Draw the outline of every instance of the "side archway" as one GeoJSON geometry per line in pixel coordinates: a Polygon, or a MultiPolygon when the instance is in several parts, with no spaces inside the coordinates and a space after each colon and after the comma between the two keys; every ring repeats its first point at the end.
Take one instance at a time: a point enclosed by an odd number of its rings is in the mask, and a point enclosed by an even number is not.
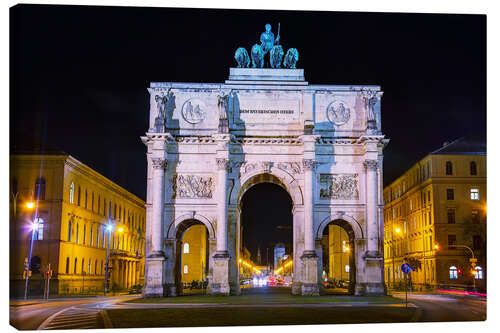
{"type": "Polygon", "coordinates": [[[178,217],[168,226],[167,231],[167,239],[175,239],[180,230],[181,233],[191,226],[200,222],[206,226],[210,239],[215,239],[216,235],[215,229],[213,223],[209,219],[202,215],[194,213],[189,214],[184,214],[178,217]]]}
{"type": "Polygon", "coordinates": [[[351,216],[345,214],[335,213],[322,220],[316,229],[315,236],[316,240],[321,240],[323,232],[327,225],[334,221],[338,221],[342,224],[348,224],[346,225],[342,225],[346,230],[351,229],[354,234],[354,239],[364,239],[364,233],[362,228],[358,221],[351,216]]]}

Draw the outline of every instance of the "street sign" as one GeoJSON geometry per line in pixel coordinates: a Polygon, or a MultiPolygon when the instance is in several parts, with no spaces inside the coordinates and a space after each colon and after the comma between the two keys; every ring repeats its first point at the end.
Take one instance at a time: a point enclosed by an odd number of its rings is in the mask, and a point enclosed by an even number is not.
{"type": "Polygon", "coordinates": [[[409,274],[411,272],[411,268],[409,264],[408,263],[404,263],[403,265],[402,263],[401,270],[404,272],[402,273],[409,274]]]}

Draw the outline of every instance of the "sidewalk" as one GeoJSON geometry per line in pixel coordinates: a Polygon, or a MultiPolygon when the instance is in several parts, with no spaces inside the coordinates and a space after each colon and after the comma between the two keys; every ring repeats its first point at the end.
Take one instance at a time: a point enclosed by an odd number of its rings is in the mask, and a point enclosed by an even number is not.
{"type": "Polygon", "coordinates": [[[36,297],[30,298],[26,300],[19,298],[11,298],[9,301],[9,305],[13,307],[32,305],[51,302],[58,301],[70,301],[86,299],[106,299],[111,297],[128,296],[136,296],[125,293],[118,293],[108,294],[107,296],[99,295],[94,295],[88,296],[84,295],[78,296],[80,295],[62,295],[60,296],[56,295],[52,296],[47,300],[40,297],[36,297]]]}

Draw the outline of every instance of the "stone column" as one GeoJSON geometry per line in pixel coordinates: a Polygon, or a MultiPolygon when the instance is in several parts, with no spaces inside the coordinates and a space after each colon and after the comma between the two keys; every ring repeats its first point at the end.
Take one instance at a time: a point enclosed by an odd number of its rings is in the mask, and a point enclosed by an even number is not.
{"type": "Polygon", "coordinates": [[[314,189],[314,179],[315,159],[303,159],[304,177],[304,250],[301,259],[304,264],[304,268],[301,295],[319,295],[318,274],[318,257],[315,250],[314,237],[314,218],[313,211],[314,203],[313,199],[314,189]]]}
{"type": "Polygon", "coordinates": [[[148,256],[146,260],[147,278],[145,284],[144,297],[160,297],[164,295],[164,273],[163,269],[165,258],[162,245],[163,233],[162,229],[163,221],[165,182],[165,170],[167,166],[167,162],[165,158],[152,158],[152,191],[151,224],[151,248],[148,256]]]}
{"type": "Polygon", "coordinates": [[[217,255],[228,255],[227,242],[227,174],[229,163],[228,159],[221,158],[217,158],[218,177],[217,192],[217,255]]]}
{"type": "Polygon", "coordinates": [[[227,176],[229,163],[229,159],[225,158],[217,158],[216,161],[218,170],[217,191],[217,231],[216,252],[213,258],[214,262],[213,277],[212,284],[210,289],[212,294],[230,295],[229,274],[229,264],[230,258],[227,245],[227,176]]]}
{"type": "Polygon", "coordinates": [[[148,258],[159,257],[165,257],[162,248],[162,228],[164,204],[164,194],[165,190],[164,186],[165,170],[168,162],[163,158],[152,158],[153,173],[152,182],[152,222],[151,224],[152,228],[151,232],[152,238],[152,250],[148,258]]]}
{"type": "Polygon", "coordinates": [[[377,173],[378,165],[378,161],[367,159],[364,163],[366,171],[366,198],[367,236],[367,252],[365,256],[377,258],[382,256],[379,251],[378,240],[377,210],[378,198],[377,173]]]}

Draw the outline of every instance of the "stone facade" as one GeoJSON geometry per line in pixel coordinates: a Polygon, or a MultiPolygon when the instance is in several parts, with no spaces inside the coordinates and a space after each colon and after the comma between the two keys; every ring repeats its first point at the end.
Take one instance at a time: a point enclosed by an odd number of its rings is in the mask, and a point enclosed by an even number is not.
{"type": "Polygon", "coordinates": [[[62,152],[39,154],[14,154],[10,156],[11,204],[10,247],[10,270],[11,294],[16,296],[23,295],[25,279],[23,279],[24,261],[28,255],[31,233],[29,226],[35,214],[34,210],[27,210],[24,205],[28,199],[36,199],[39,187],[40,192],[36,206],[38,217],[42,219],[43,225],[35,235],[33,243],[33,258],[39,263],[29,282],[30,295],[43,295],[44,281],[39,271],[45,271],[50,263],[53,274],[50,284],[51,294],[103,294],[104,288],[108,235],[104,227],[111,221],[114,227],[110,240],[110,287],[121,290],[143,283],[145,240],[145,202],[139,198],[71,156],[62,152]]]}
{"type": "Polygon", "coordinates": [[[147,179],[146,280],[145,296],[177,295],[179,281],[176,277],[179,270],[177,246],[179,231],[194,221],[206,225],[209,236],[209,291],[213,294],[240,294],[238,267],[240,230],[240,199],[251,186],[263,182],[277,183],[288,192],[293,202],[293,294],[307,295],[320,293],[322,241],[323,228],[337,219],[351,232],[356,270],[354,292],[359,295],[385,294],[382,251],[383,212],[382,193],[382,150],[388,141],[381,132],[380,107],[381,90],[379,86],[308,85],[302,69],[261,69],[231,68],[228,80],[222,84],[154,82],[150,86],[150,128],[142,140],[147,147],[148,173],[147,179]],[[228,96],[224,104],[227,119],[219,119],[220,95],[228,96]]]}

